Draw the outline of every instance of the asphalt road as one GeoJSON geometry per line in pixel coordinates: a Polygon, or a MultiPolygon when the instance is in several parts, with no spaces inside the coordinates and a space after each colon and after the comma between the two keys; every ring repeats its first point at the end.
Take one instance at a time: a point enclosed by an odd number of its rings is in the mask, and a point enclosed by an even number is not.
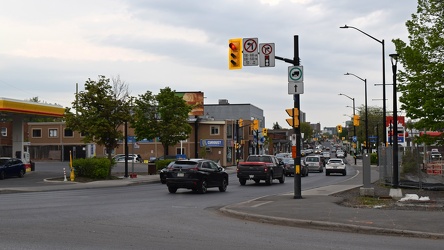
{"type": "MultiPolygon", "coordinates": [[[[277,180],[271,185],[249,183],[245,186],[240,186],[235,175],[231,174],[227,192],[223,193],[216,188],[203,195],[180,189],[176,194],[170,194],[164,184],[156,183],[143,185],[107,188],[28,193],[1,194],[0,219],[2,225],[0,239],[2,249],[442,249],[442,241],[344,233],[281,226],[240,220],[223,216],[217,211],[220,207],[268,195],[293,192],[293,179],[288,177],[284,184],[279,184],[277,180]]],[[[302,178],[302,189],[307,189],[340,182],[353,177],[351,169],[348,176],[325,176],[325,173],[312,173],[307,177],[302,178]]],[[[0,181],[2,185],[9,182],[28,180],[39,173],[37,166],[36,171],[22,178],[11,178],[0,181]]],[[[59,166],[44,165],[50,169],[43,172],[59,174],[59,166]]],[[[323,208],[319,208],[319,213],[326,213],[323,208]]]]}

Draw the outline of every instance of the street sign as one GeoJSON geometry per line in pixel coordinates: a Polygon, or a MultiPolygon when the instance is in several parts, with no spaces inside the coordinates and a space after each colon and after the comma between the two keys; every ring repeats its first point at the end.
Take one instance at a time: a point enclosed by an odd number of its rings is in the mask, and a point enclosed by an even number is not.
{"type": "Polygon", "coordinates": [[[259,66],[262,67],[275,67],[275,44],[273,43],[262,43],[260,44],[259,45],[259,66]]]}
{"type": "Polygon", "coordinates": [[[258,38],[243,38],[243,66],[258,66],[259,64],[258,45],[258,38]]]}
{"type": "Polygon", "coordinates": [[[288,81],[291,82],[303,82],[303,67],[301,66],[289,66],[288,69],[288,81]]]}
{"type": "Polygon", "coordinates": [[[302,82],[289,82],[288,85],[288,94],[303,94],[304,92],[304,83],[302,82]]]}

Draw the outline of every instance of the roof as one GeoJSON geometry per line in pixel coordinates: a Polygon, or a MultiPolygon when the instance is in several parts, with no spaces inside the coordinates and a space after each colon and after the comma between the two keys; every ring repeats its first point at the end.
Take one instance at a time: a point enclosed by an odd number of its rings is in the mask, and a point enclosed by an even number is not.
{"type": "Polygon", "coordinates": [[[65,108],[59,106],[47,104],[38,103],[34,102],[17,100],[13,99],[4,98],[0,97],[0,112],[18,113],[36,115],[46,116],[59,117],[64,117],[65,108]]]}

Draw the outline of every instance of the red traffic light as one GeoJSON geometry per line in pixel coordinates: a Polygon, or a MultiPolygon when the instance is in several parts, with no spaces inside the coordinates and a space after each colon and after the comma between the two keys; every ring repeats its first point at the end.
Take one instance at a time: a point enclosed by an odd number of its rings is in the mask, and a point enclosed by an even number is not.
{"type": "Polygon", "coordinates": [[[234,51],[237,51],[237,48],[235,44],[234,43],[230,43],[229,46],[230,49],[234,51]]]}

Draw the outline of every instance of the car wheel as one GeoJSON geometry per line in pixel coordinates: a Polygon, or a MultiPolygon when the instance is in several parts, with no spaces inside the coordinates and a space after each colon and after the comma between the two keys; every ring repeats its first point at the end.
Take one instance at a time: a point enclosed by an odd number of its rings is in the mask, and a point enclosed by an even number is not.
{"type": "Polygon", "coordinates": [[[198,193],[205,194],[207,191],[207,184],[205,180],[204,179],[201,183],[201,184],[198,190],[200,192],[198,193]]]}
{"type": "Polygon", "coordinates": [[[326,176],[329,176],[330,174],[326,169],[326,176]]]}
{"type": "Polygon", "coordinates": [[[0,171],[0,180],[3,180],[5,177],[5,172],[4,171],[0,171]]]}
{"type": "Polygon", "coordinates": [[[177,188],[173,187],[168,187],[168,191],[171,193],[176,193],[177,192],[177,188]]]}
{"type": "Polygon", "coordinates": [[[23,178],[25,174],[25,171],[22,169],[21,169],[18,174],[19,179],[20,178],[23,178]]]}
{"type": "Polygon", "coordinates": [[[346,170],[343,171],[343,176],[346,176],[346,170]]]}
{"type": "Polygon", "coordinates": [[[222,182],[222,184],[219,188],[220,193],[221,192],[225,192],[227,188],[228,184],[228,182],[226,178],[224,178],[222,182]]]}
{"type": "Polygon", "coordinates": [[[282,185],[285,181],[285,177],[286,178],[284,173],[280,179],[279,177],[279,181],[282,185]]]}
{"type": "Polygon", "coordinates": [[[246,179],[239,179],[240,185],[244,186],[245,184],[246,186],[246,179]]]}
{"type": "Polygon", "coordinates": [[[166,180],[161,179],[161,183],[164,184],[166,184],[166,180]]]}
{"type": "Polygon", "coordinates": [[[271,173],[270,173],[267,178],[266,180],[266,184],[269,185],[271,185],[273,181],[273,177],[271,173]]]}
{"type": "Polygon", "coordinates": [[[254,181],[257,185],[260,181],[260,179],[254,179],[254,181]]]}

